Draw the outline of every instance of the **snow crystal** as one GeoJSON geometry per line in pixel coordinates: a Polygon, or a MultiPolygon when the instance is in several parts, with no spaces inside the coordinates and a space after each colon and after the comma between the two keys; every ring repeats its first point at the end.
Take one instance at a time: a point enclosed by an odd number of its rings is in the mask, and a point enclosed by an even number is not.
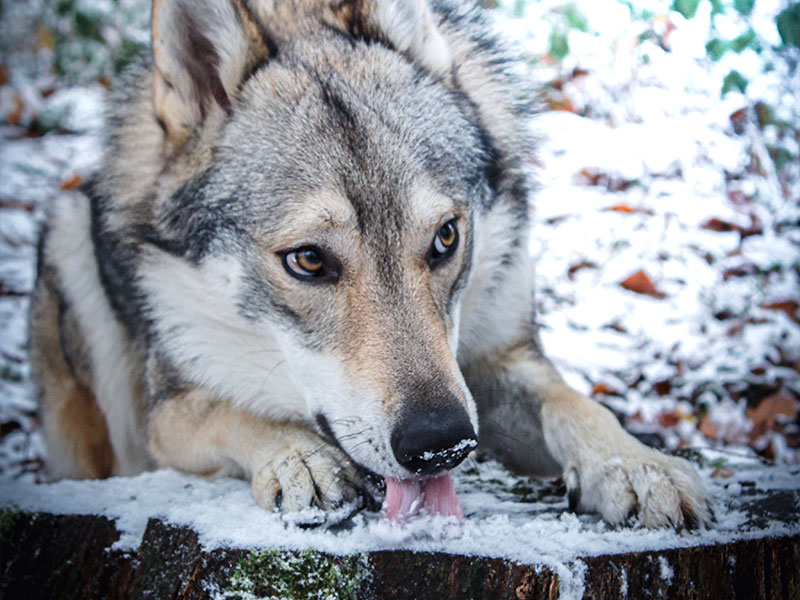
{"type": "Polygon", "coordinates": [[[659,572],[659,576],[661,580],[671,584],[674,574],[674,572],[667,559],[663,556],[658,556],[659,572]]]}

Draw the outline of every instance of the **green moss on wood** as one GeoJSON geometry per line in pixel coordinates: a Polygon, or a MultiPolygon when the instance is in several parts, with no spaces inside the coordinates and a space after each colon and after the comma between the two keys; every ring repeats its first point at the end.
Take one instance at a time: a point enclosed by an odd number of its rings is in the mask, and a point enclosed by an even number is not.
{"type": "Polygon", "coordinates": [[[27,515],[32,518],[33,516],[18,510],[10,509],[0,509],[0,542],[9,543],[12,538],[15,525],[20,518],[27,515]]]}
{"type": "Polygon", "coordinates": [[[361,588],[368,577],[368,560],[365,554],[335,557],[311,550],[296,552],[277,550],[253,551],[239,561],[222,597],[228,599],[250,600],[255,598],[269,600],[292,600],[298,598],[313,600],[357,600],[361,588]]]}

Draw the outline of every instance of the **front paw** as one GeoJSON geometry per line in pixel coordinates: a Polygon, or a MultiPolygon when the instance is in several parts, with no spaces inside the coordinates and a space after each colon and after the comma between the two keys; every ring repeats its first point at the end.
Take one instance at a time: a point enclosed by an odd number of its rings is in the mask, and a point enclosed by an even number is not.
{"type": "Polygon", "coordinates": [[[258,504],[269,510],[280,509],[286,519],[300,525],[332,524],[348,517],[364,506],[365,490],[353,464],[341,451],[310,432],[298,430],[286,433],[284,442],[272,453],[258,461],[258,466],[254,471],[251,484],[252,493],[258,504]]]}
{"type": "Polygon", "coordinates": [[[620,454],[583,459],[579,464],[568,465],[563,476],[567,485],[571,510],[598,511],[609,524],[620,525],[630,518],[637,517],[640,525],[649,528],[672,527],[679,530],[684,528],[693,529],[709,525],[712,518],[708,497],[704,486],[692,465],[684,459],[666,455],[644,446],[620,454]]]}

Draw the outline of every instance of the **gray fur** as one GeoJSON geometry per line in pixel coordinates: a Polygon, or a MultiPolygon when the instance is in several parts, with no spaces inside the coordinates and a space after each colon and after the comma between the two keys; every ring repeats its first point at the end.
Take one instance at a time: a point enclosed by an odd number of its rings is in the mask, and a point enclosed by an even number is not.
{"type": "MultiPolygon", "coordinates": [[[[34,360],[42,381],[43,413],[57,442],[70,441],[70,423],[58,420],[70,397],[48,366],[52,323],[61,322],[63,360],[88,364],[86,405],[100,405],[108,424],[117,473],[130,472],[154,462],[201,473],[242,473],[251,478],[255,499],[268,508],[281,488],[286,511],[310,500],[303,478],[330,480],[332,465],[355,463],[383,476],[411,477],[391,454],[390,433],[408,414],[458,407],[478,430],[478,416],[486,422],[480,444],[519,470],[542,474],[575,473],[584,508],[597,509],[612,522],[629,509],[598,473],[612,472],[619,459],[630,472],[682,474],[681,505],[688,521],[705,518],[702,487],[683,466],[641,448],[597,405],[567,388],[537,348],[528,246],[533,140],[527,132],[534,106],[521,63],[476,9],[456,0],[346,2],[248,0],[155,1],[154,58],[132,69],[113,99],[105,163],[83,195],[55,208],[43,246],[34,313],[34,360]],[[285,267],[287,251],[314,245],[336,266],[336,278],[323,282],[297,281],[285,267]],[[75,266],[60,253],[72,223],[90,243],[97,271],[81,288],[72,282],[75,266]],[[434,265],[429,254],[439,227],[455,221],[460,242],[450,258],[434,265]],[[130,411],[116,411],[100,390],[133,379],[130,411]],[[105,318],[94,322],[70,308],[88,288],[105,318]],[[114,427],[150,450],[139,457],[117,455],[114,427]],[[125,364],[118,369],[90,349],[109,338],[125,364]],[[57,318],[46,312],[45,291],[57,290],[65,298],[57,318]],[[309,456],[324,456],[331,463],[311,464],[309,456]],[[209,437],[197,440],[192,433],[202,428],[209,437]],[[308,470],[285,470],[297,462],[308,470]]],[[[675,518],[671,487],[643,510],[654,527],[675,518]]],[[[313,501],[326,508],[362,489],[353,476],[330,484],[330,495],[313,501]]]]}

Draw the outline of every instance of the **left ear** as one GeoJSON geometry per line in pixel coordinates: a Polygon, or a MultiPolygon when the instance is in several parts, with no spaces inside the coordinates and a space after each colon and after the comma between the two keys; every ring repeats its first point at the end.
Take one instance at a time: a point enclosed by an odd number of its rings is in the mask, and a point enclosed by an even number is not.
{"type": "Polygon", "coordinates": [[[268,49],[259,29],[240,0],[153,0],[152,37],[154,60],[154,105],[156,115],[166,131],[168,144],[178,148],[196,131],[204,126],[213,113],[220,109],[227,112],[242,80],[256,63],[268,58],[268,49]]]}

